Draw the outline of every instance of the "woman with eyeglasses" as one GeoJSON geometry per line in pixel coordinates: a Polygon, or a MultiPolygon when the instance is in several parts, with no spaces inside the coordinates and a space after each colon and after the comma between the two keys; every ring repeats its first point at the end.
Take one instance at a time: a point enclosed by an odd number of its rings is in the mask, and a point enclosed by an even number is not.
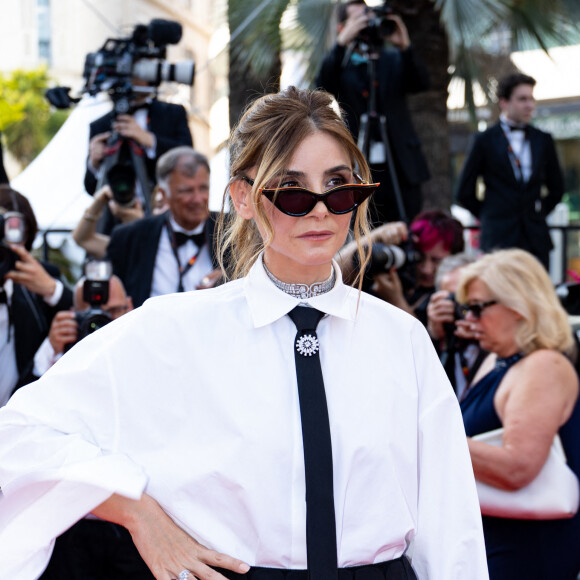
{"type": "MultiPolygon", "coordinates": [[[[580,471],[580,406],[578,402],[578,376],[567,356],[573,348],[573,339],[566,313],[560,304],[546,270],[534,256],[522,250],[496,251],[464,268],[457,297],[465,306],[465,316],[482,348],[492,353],[481,366],[461,404],[475,476],[481,482],[505,490],[518,490],[534,480],[544,465],[555,435],[560,434],[569,467],[578,475],[580,471]],[[502,446],[497,446],[470,438],[503,427],[502,446]]],[[[488,562],[491,580],[511,580],[518,578],[529,580],[576,580],[580,571],[580,514],[571,519],[529,520],[489,516],[484,509],[483,518],[488,562]]]]}
{"type": "MultiPolygon", "coordinates": [[[[0,529],[0,578],[31,578],[43,568],[51,539],[87,512],[125,526],[156,579],[292,579],[484,580],[487,575],[479,509],[459,408],[424,328],[412,316],[344,284],[334,256],[346,238],[352,218],[359,243],[366,228],[367,199],[377,185],[368,183],[369,169],[327,92],[291,89],[259,98],[247,111],[231,134],[229,195],[233,211],[220,223],[222,257],[233,263],[229,282],[216,289],[158,297],[85,339],[35,385],[11,401],[0,417],[0,479],[5,495],[0,514],[12,518],[4,533],[0,529]]],[[[366,259],[360,242],[361,264],[366,259]]]]}

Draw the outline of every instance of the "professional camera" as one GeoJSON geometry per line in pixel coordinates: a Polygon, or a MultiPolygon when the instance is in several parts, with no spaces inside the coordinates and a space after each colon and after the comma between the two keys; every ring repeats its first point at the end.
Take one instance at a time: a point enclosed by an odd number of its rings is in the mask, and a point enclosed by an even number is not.
{"type": "Polygon", "coordinates": [[[393,267],[397,268],[404,290],[413,287],[415,283],[415,265],[422,259],[422,255],[415,247],[411,239],[398,246],[384,244],[377,242],[373,243],[371,251],[371,256],[366,268],[364,276],[362,289],[367,292],[374,282],[374,275],[383,272],[387,272],[393,267]]]}
{"type": "Polygon", "coordinates": [[[182,28],[179,22],[155,19],[147,25],[137,25],[130,37],[107,39],[101,49],[86,56],[83,75],[85,79],[85,86],[83,90],[93,96],[102,91],[107,91],[114,103],[116,114],[130,113],[135,93],[150,92],[149,88],[133,87],[133,79],[140,79],[153,86],[157,86],[163,81],[173,81],[193,86],[195,66],[193,60],[172,64],[165,61],[167,44],[176,44],[181,40],[182,28]]]}
{"type": "Polygon", "coordinates": [[[399,246],[376,243],[372,244],[371,258],[366,270],[366,274],[373,275],[381,272],[388,271],[393,267],[399,269],[405,265],[413,265],[420,261],[422,257],[421,253],[416,248],[410,240],[399,246]]]}
{"type": "Polygon", "coordinates": [[[443,323],[443,327],[448,340],[454,336],[455,330],[455,321],[463,319],[463,312],[461,306],[457,301],[454,293],[449,293],[448,299],[452,301],[454,305],[454,314],[453,312],[454,320],[452,323],[447,322],[443,323]]]}
{"type": "Polygon", "coordinates": [[[393,34],[396,30],[396,24],[388,16],[394,12],[388,5],[386,1],[382,6],[372,7],[366,7],[364,12],[368,13],[373,12],[374,16],[368,20],[367,27],[360,32],[357,39],[371,47],[379,47],[383,44],[383,40],[393,34]]]}
{"type": "MultiPolygon", "coordinates": [[[[156,92],[154,88],[164,81],[173,81],[191,86],[194,82],[195,66],[192,60],[172,64],[166,61],[167,45],[176,44],[181,40],[182,28],[179,22],[155,19],[147,25],[137,25],[129,37],[108,39],[99,50],[86,56],[83,75],[85,82],[82,92],[93,96],[105,91],[113,101],[114,115],[131,114],[142,104],[141,96],[156,92]],[[136,80],[144,81],[147,86],[141,86],[136,80]]],[[[109,183],[115,201],[121,205],[130,206],[134,202],[136,180],[140,183],[147,201],[150,187],[142,157],[135,143],[113,134],[107,143],[107,158],[99,184],[109,183]]],[[[57,87],[46,92],[46,97],[52,105],[58,108],[66,108],[81,99],[69,97],[69,87],[57,87]]]]}
{"type": "Polygon", "coordinates": [[[87,310],[76,313],[75,317],[78,327],[78,333],[77,342],[111,322],[111,315],[99,307],[108,302],[109,298],[109,283],[112,272],[112,267],[110,262],[106,261],[89,261],[85,267],[85,275],[86,279],[83,285],[83,301],[91,305],[87,310]]]}
{"type": "Polygon", "coordinates": [[[10,248],[8,244],[24,244],[26,234],[24,217],[22,213],[14,211],[8,211],[10,212],[0,213],[0,283],[9,271],[14,270],[17,256],[10,248]]]}

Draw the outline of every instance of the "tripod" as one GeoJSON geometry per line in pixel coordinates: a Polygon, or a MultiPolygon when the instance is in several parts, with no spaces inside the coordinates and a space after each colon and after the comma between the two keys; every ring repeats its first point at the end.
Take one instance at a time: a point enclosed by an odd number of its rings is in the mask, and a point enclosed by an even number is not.
{"type": "Polygon", "coordinates": [[[362,114],[360,118],[358,140],[357,145],[370,165],[376,153],[378,144],[381,163],[387,162],[391,182],[400,218],[404,222],[408,223],[408,219],[404,205],[393,157],[387,134],[387,122],[386,115],[378,113],[376,90],[377,90],[376,63],[380,54],[378,49],[367,47],[367,65],[369,84],[369,92],[367,112],[362,114]],[[371,139],[371,135],[375,134],[378,127],[381,143],[374,143],[371,139]]]}

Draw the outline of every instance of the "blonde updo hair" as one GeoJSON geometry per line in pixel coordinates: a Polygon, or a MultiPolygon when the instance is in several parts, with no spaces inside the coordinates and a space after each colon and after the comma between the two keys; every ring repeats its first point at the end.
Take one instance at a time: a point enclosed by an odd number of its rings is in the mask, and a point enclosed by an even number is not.
{"type": "Polygon", "coordinates": [[[573,346],[573,337],[567,314],[556,295],[553,285],[546,270],[534,256],[524,250],[516,249],[496,251],[484,256],[476,262],[463,268],[458,290],[457,297],[460,302],[466,302],[469,284],[477,279],[484,283],[492,294],[492,298],[521,315],[522,319],[516,331],[515,340],[521,352],[527,354],[539,349],[550,349],[569,354],[573,346]]]}
{"type": "MultiPolygon", "coordinates": [[[[263,240],[254,221],[245,219],[238,215],[232,202],[229,213],[222,211],[218,225],[219,263],[227,279],[235,279],[246,275],[262,250],[270,244],[273,237],[273,227],[264,210],[262,196],[259,190],[281,176],[288,167],[296,149],[311,134],[320,131],[332,136],[343,145],[353,166],[365,181],[370,181],[370,171],[364,157],[358,148],[344,123],[336,101],[329,93],[321,90],[304,90],[290,87],[278,93],[265,95],[259,98],[248,107],[235,128],[231,132],[229,143],[230,165],[230,178],[224,197],[224,206],[232,183],[243,178],[251,168],[258,168],[252,189],[252,203],[265,231],[266,240],[263,240]]],[[[367,219],[368,204],[368,199],[355,210],[354,231],[362,270],[368,261],[370,243],[363,245],[361,239],[370,232],[367,219]]]]}

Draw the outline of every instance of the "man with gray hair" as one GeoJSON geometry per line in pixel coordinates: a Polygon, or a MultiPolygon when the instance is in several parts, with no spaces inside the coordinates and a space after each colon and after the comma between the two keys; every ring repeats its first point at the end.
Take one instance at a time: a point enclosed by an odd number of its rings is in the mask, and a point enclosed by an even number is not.
{"type": "Polygon", "coordinates": [[[158,185],[169,209],[165,213],[119,226],[113,230],[108,249],[108,258],[112,262],[114,274],[121,279],[129,295],[133,297],[135,307],[139,306],[149,297],[176,292],[198,289],[207,285],[208,280],[214,280],[216,266],[214,236],[215,217],[209,213],[209,192],[210,170],[207,158],[190,147],[182,146],[172,149],[159,158],[156,168],[158,185]]]}

